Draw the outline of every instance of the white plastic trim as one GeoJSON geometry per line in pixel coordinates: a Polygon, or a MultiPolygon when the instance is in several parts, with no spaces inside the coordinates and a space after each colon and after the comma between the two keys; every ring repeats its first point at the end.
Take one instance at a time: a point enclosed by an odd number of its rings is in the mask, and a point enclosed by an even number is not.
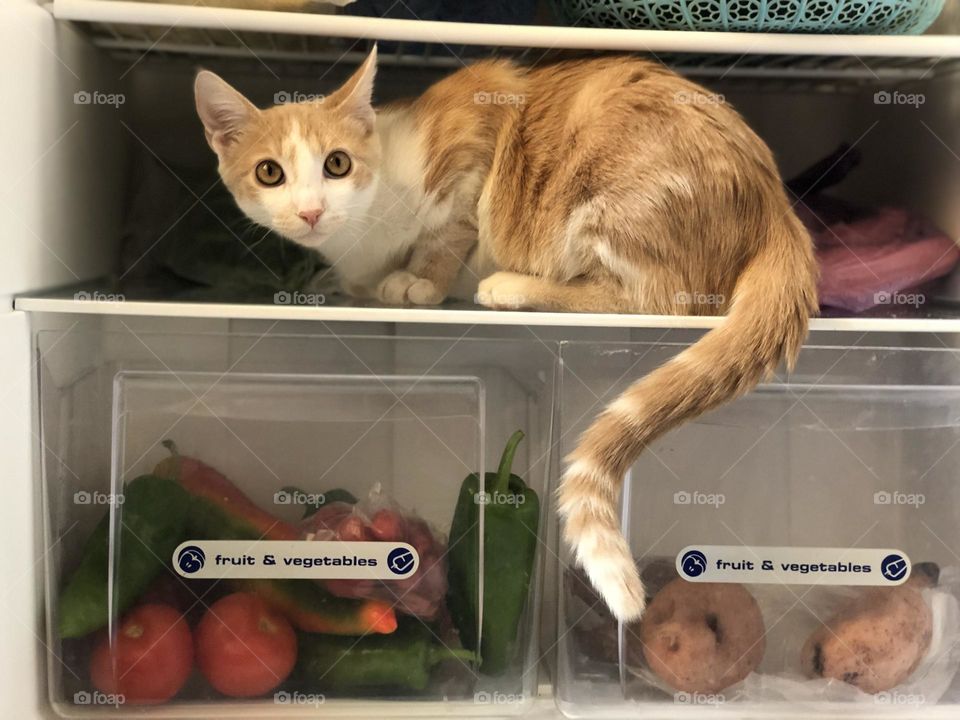
{"type": "MultiPolygon", "coordinates": [[[[246,320],[278,320],[479,325],[621,328],[707,329],[718,326],[723,317],[578,313],[514,312],[477,309],[348,307],[325,306],[315,307],[280,305],[132,301],[114,302],[80,301],[64,298],[20,297],[15,302],[16,309],[28,312],[246,320]]],[[[811,331],[827,331],[921,333],[960,333],[960,316],[949,318],[816,318],[811,321],[811,331]]]]}
{"type": "Polygon", "coordinates": [[[454,44],[626,51],[804,55],[918,57],[960,57],[960,36],[844,36],[838,35],[696,32],[458,23],[232,9],[113,0],[53,0],[52,11],[57,18],[67,20],[276,33],[454,44]]]}

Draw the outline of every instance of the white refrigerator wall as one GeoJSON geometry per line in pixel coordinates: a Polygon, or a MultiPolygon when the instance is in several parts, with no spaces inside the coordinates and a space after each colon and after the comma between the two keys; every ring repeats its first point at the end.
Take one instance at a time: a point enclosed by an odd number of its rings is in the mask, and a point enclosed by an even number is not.
{"type": "Polygon", "coordinates": [[[4,229],[4,260],[0,267],[0,296],[73,283],[110,272],[116,263],[116,243],[122,210],[120,194],[128,137],[101,120],[100,108],[75,102],[76,93],[118,93],[123,81],[110,62],[70,25],[55,22],[49,12],[31,0],[5,0],[0,6],[0,88],[5,107],[0,112],[0,146],[8,171],[0,182],[0,224],[4,229]]]}
{"type": "Polygon", "coordinates": [[[4,458],[4,491],[0,507],[0,523],[5,550],[0,561],[4,622],[0,624],[0,645],[3,655],[0,677],[0,715],[27,720],[52,717],[46,698],[42,579],[44,545],[36,511],[39,506],[37,419],[33,392],[35,367],[28,315],[12,310],[12,297],[18,293],[71,283],[109,273],[116,263],[116,242],[122,210],[120,198],[126,141],[88,114],[89,107],[74,102],[74,94],[89,88],[116,88],[116,74],[108,70],[111,63],[72,27],[55,22],[48,11],[32,0],[4,0],[0,7],[0,153],[8,170],[0,181],[0,225],[3,229],[0,281],[0,452],[4,458]]]}
{"type": "Polygon", "coordinates": [[[3,578],[0,607],[5,621],[0,624],[0,646],[3,657],[0,679],[0,702],[3,717],[30,719],[48,717],[48,706],[45,699],[45,668],[46,658],[42,639],[43,629],[42,583],[44,547],[36,510],[39,506],[39,486],[34,474],[34,442],[36,422],[32,400],[34,363],[32,359],[30,329],[27,315],[19,311],[0,314],[0,378],[0,453],[4,459],[3,495],[0,501],[0,534],[5,550],[0,556],[0,574],[3,578]]]}

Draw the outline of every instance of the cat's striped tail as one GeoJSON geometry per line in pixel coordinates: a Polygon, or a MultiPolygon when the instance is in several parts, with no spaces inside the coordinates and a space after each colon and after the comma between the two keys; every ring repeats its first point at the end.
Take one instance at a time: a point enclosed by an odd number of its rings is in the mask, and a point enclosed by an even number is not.
{"type": "MultiPolygon", "coordinates": [[[[772,232],[759,253],[749,262],[736,283],[725,321],[690,347],[631,386],[603,411],[581,437],[578,446],[567,458],[568,465],[559,488],[558,509],[565,521],[564,536],[601,596],[620,621],[638,620],[645,607],[644,589],[628,543],[620,532],[619,498],[623,476],[649,443],[674,427],[751,389],[785,360],[791,368],[806,336],[809,316],[817,311],[816,270],[810,238],[797,218],[789,212],[772,232]]],[[[643,491],[635,494],[642,503],[643,491]]]]}

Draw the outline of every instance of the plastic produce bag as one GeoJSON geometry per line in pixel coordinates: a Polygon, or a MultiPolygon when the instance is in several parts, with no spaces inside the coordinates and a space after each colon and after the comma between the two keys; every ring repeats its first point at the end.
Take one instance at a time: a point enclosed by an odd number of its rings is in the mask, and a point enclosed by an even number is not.
{"type": "Polygon", "coordinates": [[[340,597],[360,599],[378,599],[394,604],[399,612],[428,620],[435,619],[443,605],[447,590],[446,543],[442,535],[413,513],[405,510],[382,492],[381,486],[377,483],[366,498],[357,503],[333,502],[324,505],[301,522],[300,528],[308,539],[319,540],[405,542],[414,547],[419,556],[420,568],[410,577],[397,580],[328,579],[321,582],[332,593],[340,597]]]}

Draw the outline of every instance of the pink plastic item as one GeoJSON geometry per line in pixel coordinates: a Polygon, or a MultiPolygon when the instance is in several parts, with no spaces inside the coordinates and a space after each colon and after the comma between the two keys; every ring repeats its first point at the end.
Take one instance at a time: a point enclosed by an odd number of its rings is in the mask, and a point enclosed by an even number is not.
{"type": "Polygon", "coordinates": [[[922,305],[926,300],[922,294],[904,292],[947,274],[960,260],[960,249],[954,240],[925,220],[900,208],[881,208],[875,213],[862,219],[825,225],[811,212],[801,207],[797,212],[814,236],[821,273],[819,287],[820,305],[857,312],[879,305],[922,305]]]}

